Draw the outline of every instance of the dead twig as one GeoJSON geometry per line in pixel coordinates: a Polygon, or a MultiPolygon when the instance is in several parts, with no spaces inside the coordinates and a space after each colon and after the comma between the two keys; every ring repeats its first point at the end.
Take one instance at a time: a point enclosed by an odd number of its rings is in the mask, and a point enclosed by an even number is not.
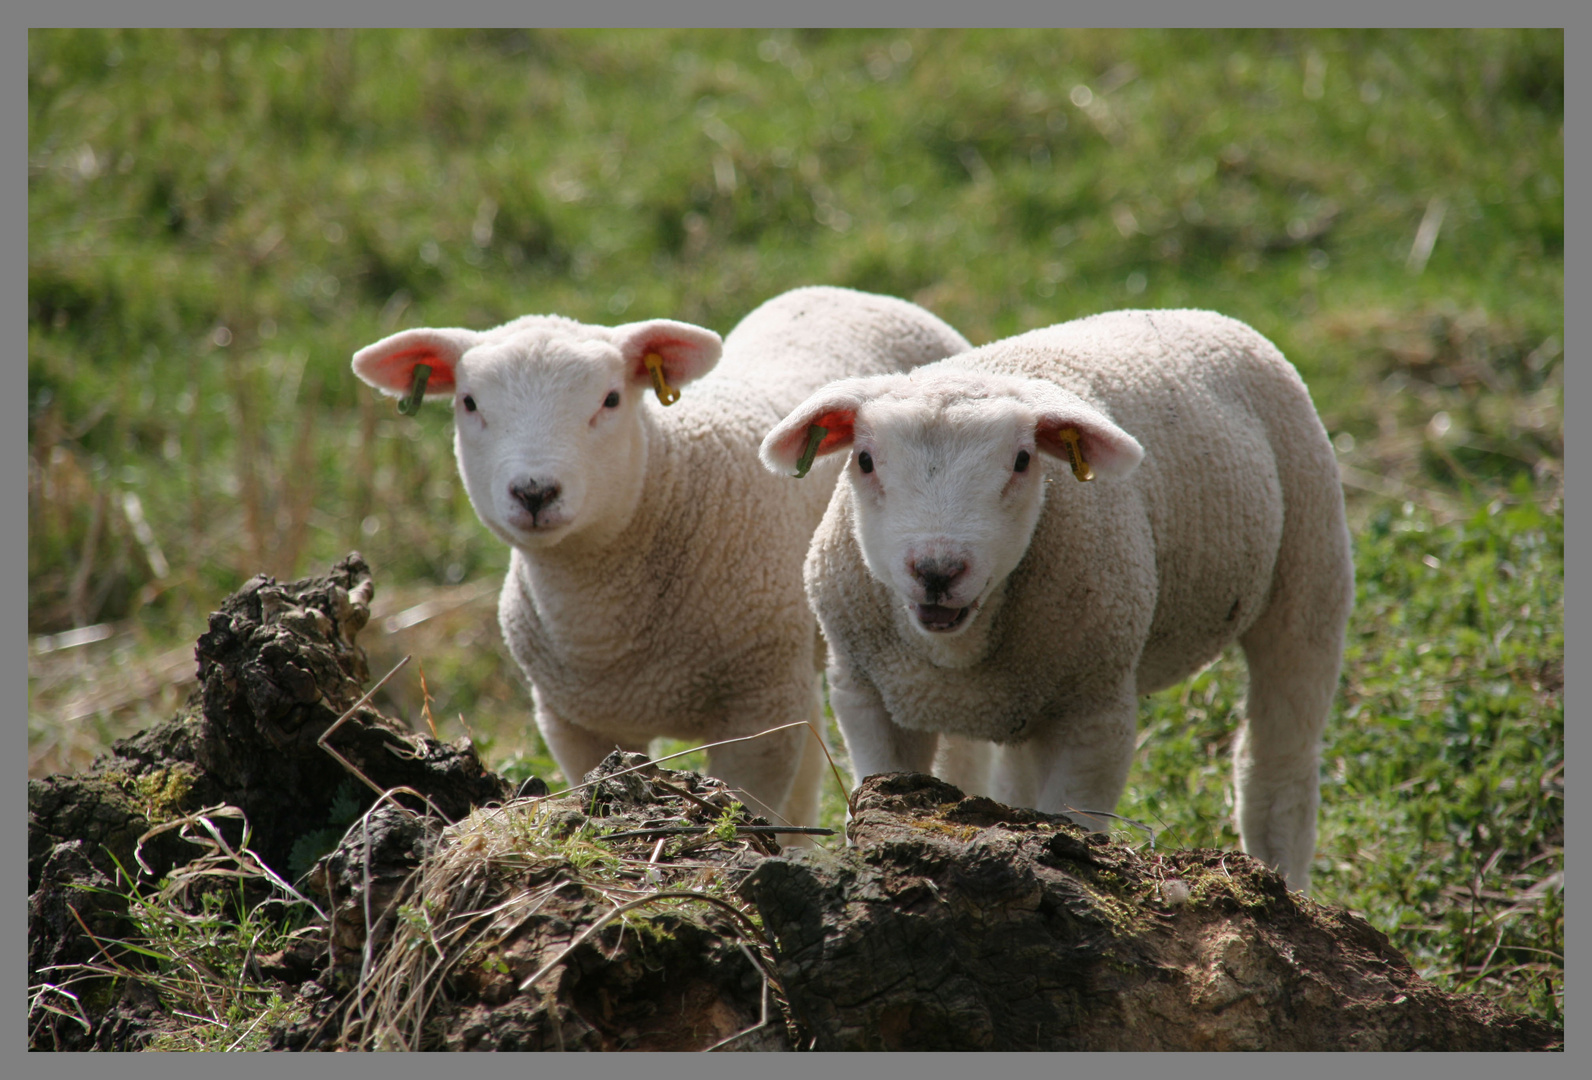
{"type": "Polygon", "coordinates": [[[409,662],[411,655],[405,655],[388,673],[365,693],[324,732],[317,738],[317,745],[331,755],[349,771],[379,796],[385,795],[385,791],[368,778],[356,767],[328,744],[329,737],[360,708],[366,704],[387,681],[409,662]]]}
{"type": "MultiPolygon", "coordinates": [[[[710,826],[665,826],[602,835],[597,838],[607,841],[658,836],[665,837],[675,835],[697,835],[717,832],[717,828],[710,826]]],[[[782,834],[795,834],[828,836],[836,834],[834,830],[820,827],[737,825],[735,829],[737,836],[744,834],[755,836],[782,834]]]]}

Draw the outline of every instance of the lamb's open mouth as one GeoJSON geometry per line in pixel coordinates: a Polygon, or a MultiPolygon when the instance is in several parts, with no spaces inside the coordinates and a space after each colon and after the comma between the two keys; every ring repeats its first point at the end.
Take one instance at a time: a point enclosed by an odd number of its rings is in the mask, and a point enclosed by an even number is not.
{"type": "Polygon", "coordinates": [[[958,608],[929,604],[913,604],[913,611],[921,626],[933,632],[946,632],[954,629],[963,624],[973,605],[958,608]]]}

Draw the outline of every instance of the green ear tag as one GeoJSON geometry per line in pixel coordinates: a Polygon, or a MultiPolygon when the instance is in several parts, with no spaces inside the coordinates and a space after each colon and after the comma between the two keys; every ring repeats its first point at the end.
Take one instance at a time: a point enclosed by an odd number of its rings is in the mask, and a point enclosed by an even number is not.
{"type": "Polygon", "coordinates": [[[796,478],[805,477],[810,470],[820,444],[829,430],[815,423],[809,426],[807,444],[805,449],[797,462],[796,478]]]}
{"type": "Polygon", "coordinates": [[[419,363],[413,368],[413,380],[409,396],[399,401],[398,408],[401,414],[412,416],[419,412],[432,368],[429,364],[419,363]]]}

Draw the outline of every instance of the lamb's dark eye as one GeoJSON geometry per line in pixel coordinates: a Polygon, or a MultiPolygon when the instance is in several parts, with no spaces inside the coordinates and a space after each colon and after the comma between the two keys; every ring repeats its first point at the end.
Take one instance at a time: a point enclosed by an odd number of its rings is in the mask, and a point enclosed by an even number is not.
{"type": "Polygon", "coordinates": [[[475,412],[477,408],[475,401],[471,395],[465,395],[462,400],[463,407],[469,412],[475,412]]]}
{"type": "Polygon", "coordinates": [[[1016,457],[1014,465],[1014,471],[1018,473],[1025,472],[1029,465],[1031,459],[1029,453],[1025,450],[1021,450],[1016,457]]]}
{"type": "Polygon", "coordinates": [[[604,400],[603,405],[606,408],[616,408],[620,402],[620,393],[616,390],[610,391],[604,400]]]}
{"type": "Polygon", "coordinates": [[[863,473],[872,473],[874,466],[873,460],[871,456],[868,452],[864,451],[858,455],[858,463],[860,468],[863,473]]]}

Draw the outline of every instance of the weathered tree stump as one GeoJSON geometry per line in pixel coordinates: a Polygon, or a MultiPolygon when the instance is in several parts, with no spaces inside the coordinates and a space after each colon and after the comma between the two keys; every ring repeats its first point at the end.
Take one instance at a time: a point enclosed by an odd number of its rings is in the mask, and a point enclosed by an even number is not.
{"type": "Polygon", "coordinates": [[[1199,850],[1146,855],[1078,829],[1065,819],[973,798],[930,776],[899,774],[868,779],[853,796],[852,845],[843,852],[797,852],[765,860],[742,886],[773,939],[778,973],[798,1024],[819,1050],[1539,1050],[1560,1048],[1563,1032],[1538,1019],[1507,1013],[1477,996],[1446,995],[1418,976],[1383,934],[1356,916],[1287,891],[1280,876],[1241,854],[1199,850]]]}
{"type": "MultiPolygon", "coordinates": [[[[200,851],[171,830],[153,837],[140,852],[149,872],[143,875],[134,857],[136,843],[153,826],[220,804],[241,809],[252,830],[251,849],[285,879],[340,837],[347,823],[335,820],[334,805],[365,810],[376,795],[315,742],[362,694],[370,673],[355,636],[368,620],[373,586],[367,564],[354,552],[325,575],[284,584],[260,575],[225,600],[196,644],[199,685],[175,718],[117,743],[85,773],[29,781],[30,986],[50,979],[39,971],[93,949],[63,905],[104,905],[80,886],[129,887],[123,872],[153,882],[196,856],[200,851]]],[[[506,781],[482,767],[472,747],[448,745],[413,733],[369,707],[362,707],[330,738],[330,743],[381,789],[408,786],[423,794],[445,815],[461,818],[471,807],[512,794],[506,781]]],[[[33,1024],[50,1048],[90,1045],[79,1028],[33,1024]]],[[[238,819],[216,819],[231,844],[242,839],[238,819]]],[[[93,1039],[116,1025],[100,1017],[93,1039]]]]}

